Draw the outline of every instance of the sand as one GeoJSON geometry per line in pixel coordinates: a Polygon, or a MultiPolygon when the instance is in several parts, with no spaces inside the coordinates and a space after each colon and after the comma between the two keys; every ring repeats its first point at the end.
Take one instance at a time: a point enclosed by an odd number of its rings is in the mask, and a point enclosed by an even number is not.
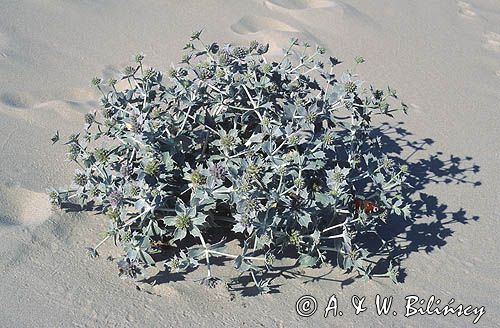
{"type": "MultiPolygon", "coordinates": [[[[261,327],[375,327],[383,325],[393,327],[471,327],[474,316],[415,315],[405,318],[405,296],[413,294],[427,300],[432,294],[446,303],[453,297],[456,304],[484,306],[486,311],[476,326],[500,328],[499,225],[500,181],[497,174],[500,157],[500,2],[493,0],[362,1],[318,0],[137,1],[121,0],[1,0],[0,13],[0,327],[261,327]],[[271,43],[271,51],[276,55],[291,36],[326,46],[328,52],[345,61],[340,68],[347,69],[355,56],[361,55],[368,61],[357,69],[364,79],[382,87],[390,83],[410,106],[410,116],[398,115],[391,124],[402,154],[410,156],[408,160],[417,177],[413,195],[415,224],[397,222],[387,228],[398,235],[404,257],[403,283],[396,285],[385,279],[349,281],[350,275],[336,269],[304,270],[304,274],[318,279],[299,277],[294,279],[276,278],[280,292],[262,296],[230,296],[222,289],[207,290],[193,282],[205,274],[203,268],[183,278],[160,276],[155,286],[118,279],[115,264],[105,258],[118,255],[113,245],[105,245],[98,260],[87,258],[84,248],[94,243],[105,226],[104,219],[85,213],[52,212],[45,196],[46,188],[68,184],[73,167],[64,160],[64,148],[51,145],[50,138],[57,129],[64,135],[82,128],[82,115],[97,105],[98,94],[89,86],[92,76],[112,77],[132,60],[134,53],[145,52],[147,64],[165,70],[176,60],[192,31],[203,28],[206,41],[245,42],[254,39],[271,43]],[[295,313],[295,302],[305,293],[317,297],[318,311],[306,319],[295,313]],[[375,295],[394,296],[393,314],[377,316],[374,306],[375,295]],[[331,294],[335,294],[343,316],[323,318],[324,309],[331,294]],[[366,311],[356,316],[350,303],[352,295],[366,296],[366,311]]],[[[235,274],[227,265],[216,268],[224,278],[235,274]]]]}

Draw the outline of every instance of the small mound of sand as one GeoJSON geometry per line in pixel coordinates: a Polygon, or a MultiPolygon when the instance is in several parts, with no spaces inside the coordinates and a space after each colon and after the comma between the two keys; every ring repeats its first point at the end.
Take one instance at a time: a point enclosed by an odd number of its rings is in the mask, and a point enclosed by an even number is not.
{"type": "Polygon", "coordinates": [[[51,207],[46,194],[40,192],[36,192],[20,187],[9,187],[4,185],[0,185],[0,208],[2,209],[2,213],[0,213],[0,225],[36,225],[43,222],[49,218],[51,211],[51,207]]]}

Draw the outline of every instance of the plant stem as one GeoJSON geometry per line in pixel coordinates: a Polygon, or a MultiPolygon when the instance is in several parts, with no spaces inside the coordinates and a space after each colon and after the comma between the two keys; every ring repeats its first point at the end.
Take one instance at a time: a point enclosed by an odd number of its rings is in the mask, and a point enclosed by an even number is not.
{"type": "Polygon", "coordinates": [[[323,230],[322,229],[322,233],[324,233],[334,229],[342,227],[347,223],[354,223],[360,221],[360,219],[359,218],[349,222],[345,221],[344,222],[327,228],[323,230]]]}
{"type": "Polygon", "coordinates": [[[314,147],[311,151],[311,153],[313,153],[323,145],[323,142],[320,142],[319,144],[314,147]]]}
{"type": "Polygon", "coordinates": [[[107,235],[104,239],[99,242],[93,249],[96,250],[111,237],[111,235],[107,235]]]}
{"type": "Polygon", "coordinates": [[[391,182],[399,177],[403,172],[401,169],[397,174],[392,177],[384,186],[383,189],[385,190],[389,190],[393,188],[395,186],[397,186],[398,182],[394,183],[395,184],[390,185],[391,182]]]}
{"type": "Polygon", "coordinates": [[[255,110],[256,108],[257,110],[256,104],[253,99],[248,89],[245,85],[242,85],[251,103],[255,110]]]}
{"type": "Polygon", "coordinates": [[[199,237],[203,247],[205,248],[205,254],[207,265],[207,277],[211,278],[209,277],[213,276],[211,274],[210,260],[210,256],[209,254],[210,252],[207,247],[205,241],[203,237],[200,232],[200,234],[199,237]]]}
{"type": "Polygon", "coordinates": [[[250,270],[251,275],[254,282],[256,286],[259,290],[260,291],[259,283],[258,282],[253,271],[254,270],[250,270]]]}
{"type": "Polygon", "coordinates": [[[344,235],[343,234],[339,234],[337,235],[330,236],[324,237],[320,237],[320,239],[326,240],[330,239],[334,239],[343,238],[344,235]]]}
{"type": "MultiPolygon", "coordinates": [[[[217,255],[225,256],[231,258],[235,259],[239,256],[225,253],[212,250],[208,250],[208,252],[217,255]]],[[[263,257],[245,257],[242,259],[247,260],[253,260],[263,261],[267,260],[263,257]]]]}
{"type": "Polygon", "coordinates": [[[175,135],[178,136],[179,136],[181,132],[182,132],[184,128],[190,113],[191,113],[191,111],[192,107],[190,106],[185,117],[181,126],[177,134],[175,135]]]}

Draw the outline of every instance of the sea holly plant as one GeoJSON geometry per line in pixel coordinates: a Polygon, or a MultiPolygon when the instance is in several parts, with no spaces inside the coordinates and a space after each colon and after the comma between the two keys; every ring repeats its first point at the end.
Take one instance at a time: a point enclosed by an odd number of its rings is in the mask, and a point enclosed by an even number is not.
{"type": "MultiPolygon", "coordinates": [[[[361,81],[355,73],[355,67],[365,61],[357,57],[350,70],[337,74],[338,59],[325,56],[325,49],[291,40],[281,59],[273,60],[266,54],[269,46],[253,41],[247,46],[203,42],[198,31],[186,45],[181,61],[169,68],[166,74],[144,64],[144,54],[137,55],[134,64],[125,68],[120,82],[95,78],[91,82],[101,92],[100,108],[86,114],[84,129],[65,140],[68,159],[79,166],[69,188],[50,191],[50,200],[55,205],[74,203],[107,216],[110,222],[105,238],[88,251],[94,257],[99,255],[98,248],[107,240],[112,240],[123,249],[123,257],[118,263],[120,276],[137,278],[150,266],[158,266],[168,272],[177,273],[205,265],[208,273],[201,283],[212,287],[218,280],[213,264],[214,256],[231,260],[237,274],[248,274],[260,292],[270,291],[268,273],[276,269],[276,258],[296,255],[297,265],[313,267],[329,263],[368,278],[381,275],[396,280],[397,271],[390,260],[388,273],[375,272],[377,255],[386,254],[387,241],[383,239],[376,250],[367,246],[393,215],[410,216],[408,205],[403,203],[402,193],[407,166],[399,160],[385,155],[379,137],[373,133],[372,124],[376,116],[391,116],[398,110],[406,111],[406,104],[394,108],[398,98],[394,89],[380,90],[361,81]],[[241,251],[236,253],[225,251],[226,241],[236,235],[242,244],[241,251]],[[165,260],[165,248],[178,249],[165,260]]],[[[54,143],[63,142],[58,132],[52,139],[54,143]]]]}

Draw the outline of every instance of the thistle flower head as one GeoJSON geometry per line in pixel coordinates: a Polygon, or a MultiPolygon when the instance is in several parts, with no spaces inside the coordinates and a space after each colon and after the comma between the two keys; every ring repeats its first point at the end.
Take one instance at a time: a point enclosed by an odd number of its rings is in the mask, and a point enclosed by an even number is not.
{"type": "Polygon", "coordinates": [[[124,231],[120,237],[121,241],[125,242],[126,243],[131,241],[132,239],[132,234],[131,232],[127,230],[128,231],[124,231]]]}
{"type": "Polygon", "coordinates": [[[90,124],[94,123],[95,119],[95,114],[91,113],[86,113],[84,117],[85,123],[90,125],[90,124]]]}
{"type": "Polygon", "coordinates": [[[130,187],[130,191],[129,192],[131,196],[135,197],[139,195],[141,190],[139,189],[141,188],[135,185],[134,185],[130,187]]]}
{"type": "Polygon", "coordinates": [[[287,161],[288,162],[292,161],[298,154],[298,152],[294,149],[292,150],[291,150],[287,153],[283,155],[283,160],[287,161]]]}
{"type": "Polygon", "coordinates": [[[117,80],[113,78],[109,78],[111,79],[108,79],[107,83],[109,87],[114,87],[116,85],[117,81],[117,80]]]}
{"type": "Polygon", "coordinates": [[[303,178],[296,178],[294,181],[294,185],[299,189],[303,188],[305,186],[305,182],[303,178]]]}
{"type": "Polygon", "coordinates": [[[259,175],[257,174],[261,173],[262,168],[259,164],[255,163],[250,163],[247,167],[245,171],[251,175],[259,175]]]}
{"type": "Polygon", "coordinates": [[[249,45],[249,50],[252,51],[256,49],[259,45],[258,41],[254,40],[252,40],[249,45]]]}
{"type": "Polygon", "coordinates": [[[86,174],[82,173],[76,173],[74,177],[74,183],[80,186],[85,186],[87,184],[88,180],[88,178],[86,174]]]}
{"type": "Polygon", "coordinates": [[[206,80],[212,77],[213,75],[211,71],[212,70],[206,69],[201,69],[199,72],[199,78],[202,80],[206,80]]]}
{"type": "Polygon", "coordinates": [[[338,189],[332,189],[329,191],[329,195],[334,197],[338,197],[339,196],[339,192],[338,189]]]}
{"type": "Polygon", "coordinates": [[[227,134],[228,135],[224,135],[221,139],[221,142],[222,146],[226,148],[230,148],[234,146],[236,142],[235,137],[231,135],[227,134]]]}
{"type": "Polygon", "coordinates": [[[192,41],[197,40],[199,40],[202,32],[202,30],[198,31],[196,31],[192,33],[191,38],[192,41]]]}
{"type": "Polygon", "coordinates": [[[125,67],[123,72],[126,77],[127,77],[131,76],[135,74],[136,70],[135,68],[131,66],[126,66],[128,67],[125,67]]]}
{"type": "Polygon", "coordinates": [[[178,73],[176,69],[172,67],[170,68],[169,68],[167,72],[167,76],[171,78],[174,78],[178,76],[178,73]]]}
{"type": "Polygon", "coordinates": [[[310,124],[315,122],[317,115],[315,112],[309,111],[305,114],[304,119],[305,121],[310,124]]]}
{"type": "Polygon", "coordinates": [[[222,69],[217,69],[215,73],[215,76],[220,79],[224,77],[226,75],[224,70],[222,69]]]}
{"type": "Polygon", "coordinates": [[[94,153],[94,155],[97,161],[103,163],[107,161],[109,156],[107,151],[103,148],[97,148],[94,153]]]}
{"type": "Polygon", "coordinates": [[[115,119],[111,118],[110,119],[106,119],[104,122],[104,126],[108,128],[109,129],[114,128],[112,127],[116,126],[117,122],[115,119]]]}
{"type": "Polygon", "coordinates": [[[181,63],[184,63],[189,64],[190,60],[191,60],[191,56],[188,54],[183,54],[181,59],[181,63]]]}
{"type": "Polygon", "coordinates": [[[265,259],[265,263],[270,266],[272,266],[276,259],[276,256],[272,253],[267,253],[265,259]]]}
{"type": "Polygon", "coordinates": [[[61,199],[59,193],[56,191],[51,191],[49,194],[49,199],[51,204],[54,205],[59,206],[61,203],[61,199]]]}
{"type": "Polygon", "coordinates": [[[73,161],[77,160],[80,154],[80,148],[75,144],[69,144],[68,146],[67,157],[68,159],[73,161]]]}
{"type": "Polygon", "coordinates": [[[290,234],[288,239],[290,244],[294,246],[299,247],[302,239],[300,234],[299,231],[295,230],[293,230],[290,234]]]}
{"type": "Polygon", "coordinates": [[[180,214],[176,216],[175,221],[175,227],[179,229],[186,229],[190,226],[191,220],[191,218],[186,214],[180,214]]]}
{"type": "Polygon", "coordinates": [[[137,54],[134,59],[135,59],[135,62],[138,63],[142,63],[142,62],[145,57],[143,54],[137,54]]]}
{"type": "Polygon", "coordinates": [[[225,65],[229,62],[229,58],[226,52],[222,52],[219,56],[218,60],[220,65],[225,65]]]}
{"type": "Polygon", "coordinates": [[[291,135],[288,139],[288,143],[293,146],[297,145],[299,142],[299,137],[295,134],[293,135],[291,135]]]}
{"type": "Polygon", "coordinates": [[[95,77],[91,80],[91,84],[94,86],[98,86],[100,85],[102,80],[100,79],[102,78],[95,77]]]}
{"type": "Polygon", "coordinates": [[[389,158],[385,158],[383,162],[383,167],[386,169],[390,169],[394,166],[394,162],[393,160],[389,158]]]}
{"type": "Polygon", "coordinates": [[[129,277],[130,278],[135,279],[140,275],[142,274],[142,269],[139,262],[136,259],[132,260],[128,258],[121,260],[117,263],[119,271],[119,276],[123,278],[129,277]]]}
{"type": "Polygon", "coordinates": [[[217,179],[222,179],[224,178],[226,174],[226,170],[223,164],[219,162],[216,163],[210,162],[208,164],[208,169],[209,175],[214,177],[217,179]]]}
{"type": "Polygon", "coordinates": [[[259,241],[262,245],[263,244],[269,245],[271,242],[271,236],[268,234],[264,234],[259,237],[259,241]]]}
{"type": "Polygon", "coordinates": [[[324,144],[329,146],[333,144],[335,140],[335,139],[332,133],[328,131],[328,132],[325,133],[322,139],[322,141],[324,144]]]}
{"type": "Polygon", "coordinates": [[[264,74],[268,74],[272,71],[272,67],[273,68],[271,64],[267,63],[266,63],[261,66],[261,70],[264,74]]]}
{"type": "Polygon", "coordinates": [[[89,196],[92,198],[98,197],[99,196],[101,192],[100,191],[96,186],[92,186],[89,191],[89,196]]]}
{"type": "Polygon", "coordinates": [[[246,179],[242,179],[241,183],[237,188],[238,191],[242,193],[246,193],[250,191],[251,190],[251,186],[248,180],[246,179]]]}
{"type": "Polygon", "coordinates": [[[345,176],[341,171],[335,171],[331,176],[332,180],[337,183],[340,183],[344,181],[346,177],[345,176]]]}
{"type": "Polygon", "coordinates": [[[102,112],[103,117],[108,119],[111,118],[114,113],[113,109],[105,107],[101,109],[101,114],[102,112]]]}
{"type": "Polygon", "coordinates": [[[237,46],[233,48],[232,53],[233,56],[239,59],[243,59],[248,53],[248,50],[242,47],[237,46]]]}
{"type": "Polygon", "coordinates": [[[365,61],[366,60],[362,57],[360,56],[356,56],[358,57],[355,57],[355,62],[358,64],[364,63],[365,61]]]}
{"type": "Polygon", "coordinates": [[[138,117],[135,115],[131,115],[130,118],[129,128],[132,132],[137,133],[141,132],[142,131],[142,127],[140,123],[139,122],[138,117]]]}
{"type": "Polygon", "coordinates": [[[145,173],[151,176],[155,176],[159,173],[160,169],[160,162],[157,160],[153,159],[153,160],[148,161],[144,168],[145,173]]]}
{"type": "Polygon", "coordinates": [[[106,215],[110,220],[115,221],[119,219],[120,217],[120,212],[117,208],[113,208],[109,207],[106,211],[105,213],[106,215]]]}
{"type": "Polygon", "coordinates": [[[197,186],[201,185],[205,183],[205,178],[201,173],[199,170],[193,170],[193,171],[191,174],[191,181],[193,184],[193,185],[197,186]]]}
{"type": "Polygon", "coordinates": [[[350,81],[348,81],[345,85],[345,91],[348,93],[354,93],[356,91],[357,87],[357,86],[354,82],[350,81]]]}
{"type": "Polygon", "coordinates": [[[127,163],[123,163],[120,167],[120,174],[125,177],[129,176],[130,172],[130,168],[128,164],[127,163]]]}
{"type": "Polygon", "coordinates": [[[286,166],[284,165],[280,165],[277,170],[278,175],[282,176],[285,175],[287,170],[286,171],[286,166]]]}
{"type": "Polygon", "coordinates": [[[115,190],[110,193],[108,197],[109,202],[112,207],[115,208],[119,207],[122,204],[124,197],[123,193],[121,191],[115,190]]]}
{"type": "Polygon", "coordinates": [[[161,108],[157,107],[156,107],[152,109],[150,113],[151,118],[155,119],[159,118],[162,112],[161,108]]]}
{"type": "Polygon", "coordinates": [[[147,68],[144,72],[144,78],[147,79],[151,79],[155,74],[155,70],[152,68],[147,68]]]}
{"type": "Polygon", "coordinates": [[[181,265],[181,261],[179,258],[175,257],[166,263],[166,265],[169,269],[170,272],[176,273],[180,271],[181,265]]]}

